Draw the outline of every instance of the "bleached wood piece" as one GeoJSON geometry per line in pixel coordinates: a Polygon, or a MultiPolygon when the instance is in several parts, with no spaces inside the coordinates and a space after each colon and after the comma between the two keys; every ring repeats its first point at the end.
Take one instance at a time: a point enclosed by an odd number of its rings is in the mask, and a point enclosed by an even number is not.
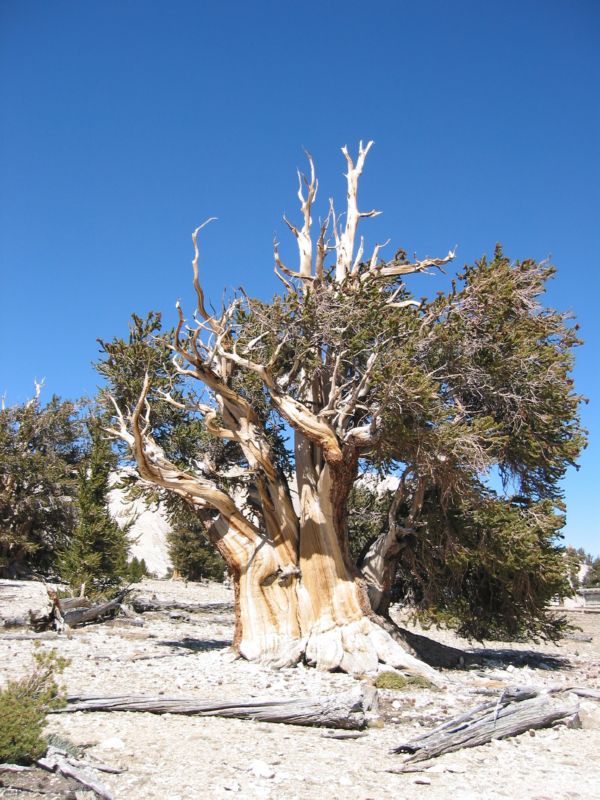
{"type": "Polygon", "coordinates": [[[404,763],[413,763],[427,760],[460,749],[478,746],[494,740],[518,735],[532,729],[546,728],[573,719],[579,710],[579,701],[575,698],[556,697],[547,693],[530,696],[535,690],[521,692],[528,699],[503,701],[502,695],[497,702],[490,701],[464,713],[429,732],[393,749],[391,753],[409,753],[410,757],[404,763]]]}
{"type": "Polygon", "coordinates": [[[142,597],[135,597],[130,602],[131,607],[138,613],[155,612],[177,610],[190,612],[221,613],[234,611],[232,603],[185,603],[176,601],[160,600],[152,598],[142,597]]]}
{"type": "Polygon", "coordinates": [[[65,610],[62,615],[65,624],[72,627],[100,619],[108,614],[110,614],[119,608],[122,598],[120,597],[104,603],[99,604],[86,608],[77,608],[73,610],[65,610]]]}
{"type": "Polygon", "coordinates": [[[68,778],[71,778],[86,788],[94,792],[96,795],[104,800],[115,800],[114,796],[107,787],[103,785],[100,781],[89,775],[86,769],[78,768],[74,767],[64,755],[50,747],[48,753],[45,757],[38,759],[35,763],[42,768],[52,772],[57,772],[68,778]]]}
{"type": "Polygon", "coordinates": [[[69,696],[67,707],[56,712],[61,713],[80,711],[135,711],[162,714],[166,713],[203,716],[216,716],[245,719],[253,719],[265,722],[282,723],[297,725],[349,729],[362,729],[366,724],[365,711],[369,709],[373,701],[360,689],[337,695],[304,699],[259,699],[223,701],[186,698],[127,696],[104,697],[78,696],[69,696]]]}

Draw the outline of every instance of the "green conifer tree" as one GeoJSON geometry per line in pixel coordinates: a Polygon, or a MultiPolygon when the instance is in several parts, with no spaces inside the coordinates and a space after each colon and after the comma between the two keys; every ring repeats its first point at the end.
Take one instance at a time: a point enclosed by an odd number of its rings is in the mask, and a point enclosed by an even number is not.
{"type": "Polygon", "coordinates": [[[57,553],[65,547],[75,527],[74,502],[77,480],[77,470],[83,456],[85,438],[80,419],[79,404],[54,396],[44,405],[40,399],[41,384],[37,384],[36,396],[27,402],[0,409],[0,577],[27,577],[35,574],[54,575],[57,553]]]}
{"type": "Polygon", "coordinates": [[[88,424],[91,440],[91,446],[88,459],[79,467],[77,499],[78,524],[68,546],[63,553],[60,565],[62,578],[76,591],[85,583],[87,594],[104,593],[119,586],[128,576],[127,556],[129,547],[126,528],[122,528],[111,518],[108,508],[109,476],[115,464],[115,458],[109,443],[104,437],[99,420],[90,420],[88,424]]]}
{"type": "Polygon", "coordinates": [[[188,507],[181,503],[171,510],[170,517],[172,529],[168,535],[169,554],[174,568],[185,580],[197,581],[203,579],[223,581],[227,566],[212,544],[208,541],[205,528],[200,519],[188,507]]]}

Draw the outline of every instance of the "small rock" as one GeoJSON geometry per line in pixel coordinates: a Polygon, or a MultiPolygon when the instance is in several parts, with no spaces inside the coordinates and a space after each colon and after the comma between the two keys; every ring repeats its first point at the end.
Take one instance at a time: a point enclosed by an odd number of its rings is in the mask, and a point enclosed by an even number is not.
{"type": "Polygon", "coordinates": [[[248,771],[250,772],[256,777],[268,779],[271,779],[275,777],[275,772],[266,762],[259,760],[254,760],[249,764],[248,771]]]}
{"type": "Polygon", "coordinates": [[[431,785],[432,783],[431,779],[426,777],[427,776],[420,776],[413,779],[413,783],[415,784],[422,785],[431,785]]]}
{"type": "Polygon", "coordinates": [[[125,744],[123,740],[118,737],[110,737],[100,742],[99,747],[106,750],[119,750],[124,748],[125,744]]]}
{"type": "Polygon", "coordinates": [[[223,784],[223,788],[225,791],[236,792],[241,792],[241,787],[240,783],[234,780],[229,780],[231,781],[227,781],[223,784]]]}
{"type": "Polygon", "coordinates": [[[594,703],[586,701],[580,702],[579,717],[582,729],[587,730],[600,730],[600,706],[594,703]]]}

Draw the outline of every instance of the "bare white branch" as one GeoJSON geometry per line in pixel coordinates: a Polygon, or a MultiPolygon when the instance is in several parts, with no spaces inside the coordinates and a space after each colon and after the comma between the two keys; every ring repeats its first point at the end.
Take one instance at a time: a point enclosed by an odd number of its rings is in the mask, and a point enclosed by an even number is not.
{"type": "Polygon", "coordinates": [[[431,267],[435,267],[440,269],[455,258],[456,253],[456,249],[450,250],[445,258],[430,258],[410,263],[405,263],[395,264],[391,262],[382,266],[377,272],[383,277],[390,277],[421,272],[431,267]]]}
{"type": "Polygon", "coordinates": [[[342,147],[342,152],[346,158],[348,170],[346,174],[347,182],[347,213],[345,229],[337,244],[336,274],[336,282],[342,282],[351,271],[354,260],[354,247],[357,228],[361,216],[374,216],[379,212],[373,211],[361,213],[358,209],[357,195],[358,191],[358,181],[363,169],[366,156],[373,145],[372,141],[368,142],[365,148],[361,140],[359,144],[359,153],[355,165],[349,154],[347,146],[342,147]]]}
{"type": "Polygon", "coordinates": [[[378,259],[379,253],[381,249],[389,244],[390,240],[391,239],[387,239],[384,243],[377,243],[374,248],[373,253],[370,260],[370,269],[373,270],[377,268],[378,263],[378,259]]]}
{"type": "Polygon", "coordinates": [[[199,281],[199,262],[198,233],[209,223],[216,220],[216,217],[210,217],[193,231],[192,238],[194,249],[194,257],[192,262],[193,272],[193,283],[197,298],[197,309],[202,318],[212,326],[216,324],[212,316],[207,313],[204,302],[204,294],[199,281]]]}

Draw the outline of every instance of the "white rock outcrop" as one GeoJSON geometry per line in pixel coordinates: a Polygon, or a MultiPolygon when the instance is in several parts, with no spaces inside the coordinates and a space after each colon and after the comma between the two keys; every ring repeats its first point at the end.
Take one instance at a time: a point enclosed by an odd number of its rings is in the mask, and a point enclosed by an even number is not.
{"type": "MultiPolygon", "coordinates": [[[[116,487],[109,492],[109,510],[116,522],[123,527],[131,522],[129,537],[131,542],[130,557],[136,557],[140,560],[144,559],[148,570],[160,578],[165,577],[172,567],[168,553],[167,536],[171,528],[162,509],[158,507],[149,507],[142,498],[130,501],[123,490],[116,487]]],[[[112,484],[117,483],[121,477],[116,473],[111,479],[112,484]]]]}

